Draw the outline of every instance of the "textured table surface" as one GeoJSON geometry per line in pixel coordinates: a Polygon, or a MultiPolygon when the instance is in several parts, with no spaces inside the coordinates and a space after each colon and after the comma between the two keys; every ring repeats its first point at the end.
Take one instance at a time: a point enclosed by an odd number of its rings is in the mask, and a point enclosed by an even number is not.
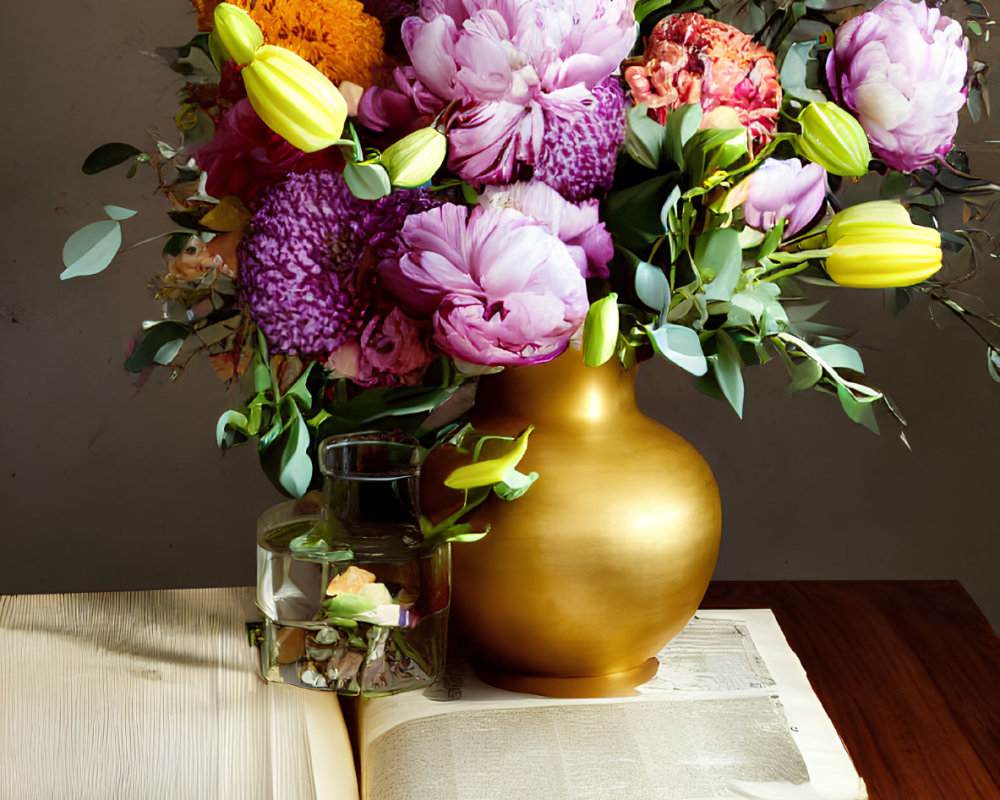
{"type": "Polygon", "coordinates": [[[264,683],[255,673],[254,652],[244,634],[244,622],[257,617],[253,588],[234,588],[0,597],[0,721],[4,736],[0,753],[0,798],[14,800],[99,799],[242,800],[357,796],[353,764],[332,762],[329,754],[346,745],[346,733],[335,696],[264,683]]]}
{"type": "Polygon", "coordinates": [[[703,607],[771,607],[791,647],[795,651],[874,800],[998,800],[1000,796],[1000,640],[958,581],[775,581],[771,582],[714,582],[710,588],[703,607]]]}

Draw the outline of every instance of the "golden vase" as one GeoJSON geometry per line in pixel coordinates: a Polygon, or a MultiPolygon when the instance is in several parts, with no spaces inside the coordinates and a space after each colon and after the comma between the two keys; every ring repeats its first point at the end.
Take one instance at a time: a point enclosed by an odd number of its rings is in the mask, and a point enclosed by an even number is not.
{"type": "Polygon", "coordinates": [[[505,688],[555,696],[602,696],[626,693],[655,673],[657,652],[691,619],[705,593],[717,559],[721,527],[721,507],[716,481],[702,456],[680,436],[641,413],[634,396],[635,370],[625,372],[615,360],[595,369],[585,366],[579,352],[571,350],[549,363],[506,370],[481,380],[471,421],[481,432],[514,436],[530,425],[536,426],[519,469],[541,475],[527,493],[513,503],[492,498],[474,512],[472,523],[492,525],[485,539],[453,548],[453,619],[483,678],[505,688]]]}

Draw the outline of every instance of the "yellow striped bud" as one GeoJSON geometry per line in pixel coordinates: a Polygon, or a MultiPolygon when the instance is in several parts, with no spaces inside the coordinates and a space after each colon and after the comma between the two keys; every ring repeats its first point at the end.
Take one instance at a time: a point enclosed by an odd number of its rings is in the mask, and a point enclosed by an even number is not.
{"type": "Polygon", "coordinates": [[[801,134],[794,139],[794,145],[801,155],[819,165],[832,174],[843,176],[861,176],[867,173],[871,155],[867,135],[861,125],[850,113],[831,102],[812,102],[797,117],[801,127],[801,134]]]}
{"type": "Polygon", "coordinates": [[[228,3],[221,3],[214,9],[214,28],[210,36],[221,50],[223,56],[231,59],[241,66],[251,62],[257,49],[263,45],[263,35],[261,30],[245,10],[228,3]]]}
{"type": "Polygon", "coordinates": [[[940,235],[935,229],[913,224],[902,205],[893,201],[877,201],[857,205],[837,213],[827,228],[827,241],[832,251],[825,263],[825,268],[831,279],[842,286],[854,288],[884,288],[909,286],[925,280],[940,269],[942,260],[940,235]]]}
{"type": "Polygon", "coordinates": [[[253,59],[241,72],[251,105],[266,125],[293,145],[306,152],[312,152],[326,148],[340,139],[347,116],[347,103],[331,81],[312,65],[291,51],[273,45],[263,45],[256,50],[253,59]]]}
{"type": "Polygon", "coordinates": [[[413,132],[388,147],[381,155],[380,162],[387,172],[392,185],[404,188],[412,188],[421,186],[429,181],[441,166],[444,161],[447,150],[447,140],[444,134],[432,127],[426,127],[413,132]]]}

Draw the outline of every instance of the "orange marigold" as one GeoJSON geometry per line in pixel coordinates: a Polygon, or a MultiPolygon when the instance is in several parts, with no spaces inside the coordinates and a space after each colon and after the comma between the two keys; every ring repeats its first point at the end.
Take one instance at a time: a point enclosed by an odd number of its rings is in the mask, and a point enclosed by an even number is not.
{"type": "MultiPolygon", "coordinates": [[[[335,83],[347,80],[366,87],[375,84],[384,60],[384,33],[380,21],[366,13],[358,0],[226,0],[246,10],[262,29],[265,42],[290,49],[315,66],[335,83]]],[[[190,0],[198,13],[198,30],[212,30],[214,9],[222,0],[190,0]]]]}

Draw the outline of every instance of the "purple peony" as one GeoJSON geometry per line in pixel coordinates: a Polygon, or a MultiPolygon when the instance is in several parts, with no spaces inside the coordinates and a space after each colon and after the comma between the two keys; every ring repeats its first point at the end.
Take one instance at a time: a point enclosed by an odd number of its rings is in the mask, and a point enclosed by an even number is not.
{"type": "Polygon", "coordinates": [[[909,171],[931,164],[950,150],[958,124],[957,113],[966,100],[965,82],[968,44],[960,24],[921,2],[905,0],[885,0],[871,11],[850,19],[837,30],[834,45],[826,65],[827,78],[836,100],[855,112],[869,139],[873,152],[894,169],[909,171]]]}
{"type": "Polygon", "coordinates": [[[402,231],[406,254],[396,263],[386,261],[382,273],[407,313],[432,320],[435,344],[440,350],[460,360],[481,365],[515,365],[539,363],[550,360],[565,350],[572,335],[581,326],[589,306],[584,278],[565,244],[543,224],[511,207],[476,207],[470,214],[468,207],[446,204],[407,219],[402,231]]]}
{"type": "Polygon", "coordinates": [[[364,96],[360,111],[362,122],[376,130],[409,126],[410,119],[448,109],[445,119],[449,137],[449,168],[473,184],[506,184],[531,175],[533,171],[572,199],[581,199],[610,184],[617,150],[624,132],[621,99],[607,80],[633,46],[636,31],[631,2],[614,0],[422,0],[419,15],[405,19],[401,33],[413,67],[396,71],[396,89],[373,89],[364,96]]]}
{"type": "Polygon", "coordinates": [[[823,167],[811,162],[804,165],[798,159],[782,160],[769,158],[751,175],[749,192],[743,207],[745,219],[748,225],[759,230],[766,231],[774,227],[780,219],[786,219],[785,237],[791,236],[803,229],[816,217],[824,202],[827,189],[827,174],[823,167]]]}
{"type": "MultiPolygon", "coordinates": [[[[419,338],[415,327],[398,318],[388,321],[377,281],[378,271],[396,263],[403,252],[399,234],[407,217],[432,207],[436,203],[428,194],[417,191],[400,191],[376,201],[359,200],[350,192],[339,173],[332,171],[315,171],[291,175],[283,182],[264,190],[239,249],[241,293],[272,351],[326,359],[346,346],[349,350],[356,346],[371,368],[365,373],[363,364],[357,368],[368,384],[389,381],[394,375],[379,375],[379,370],[406,370],[394,373],[398,380],[421,367],[414,367],[415,350],[408,350],[402,339],[419,338]]],[[[421,343],[418,351],[424,354],[426,366],[426,350],[421,343]]]]}

